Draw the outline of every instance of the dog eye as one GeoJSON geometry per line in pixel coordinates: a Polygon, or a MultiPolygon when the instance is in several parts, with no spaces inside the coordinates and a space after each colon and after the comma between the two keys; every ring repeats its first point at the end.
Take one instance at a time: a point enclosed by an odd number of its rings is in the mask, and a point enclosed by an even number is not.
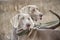
{"type": "Polygon", "coordinates": [[[40,10],[38,8],[35,9],[40,10]]]}
{"type": "Polygon", "coordinates": [[[24,17],[21,18],[24,19],[24,17]]]}
{"type": "Polygon", "coordinates": [[[41,17],[44,16],[40,14],[39,16],[41,17]]]}

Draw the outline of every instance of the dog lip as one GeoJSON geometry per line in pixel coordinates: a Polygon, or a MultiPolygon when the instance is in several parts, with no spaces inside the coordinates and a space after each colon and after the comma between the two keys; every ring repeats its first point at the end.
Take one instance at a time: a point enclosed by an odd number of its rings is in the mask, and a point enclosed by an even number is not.
{"type": "Polygon", "coordinates": [[[25,30],[22,29],[18,29],[16,33],[18,35],[19,35],[25,30]]]}
{"type": "Polygon", "coordinates": [[[24,30],[22,29],[18,30],[20,31],[24,30]]]}
{"type": "Polygon", "coordinates": [[[25,30],[22,29],[20,29],[19,28],[18,33],[20,33],[25,30]]]}
{"type": "Polygon", "coordinates": [[[19,29],[18,32],[22,32],[23,30],[24,29],[19,29]]]}
{"type": "Polygon", "coordinates": [[[20,30],[19,32],[21,33],[21,32],[25,30],[20,30]]]}

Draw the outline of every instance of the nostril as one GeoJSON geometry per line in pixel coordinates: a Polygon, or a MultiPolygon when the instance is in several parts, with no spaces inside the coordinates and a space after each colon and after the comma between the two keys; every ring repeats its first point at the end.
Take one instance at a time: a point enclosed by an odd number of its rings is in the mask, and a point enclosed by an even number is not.
{"type": "Polygon", "coordinates": [[[40,20],[42,20],[42,17],[40,17],[40,20]]]}
{"type": "Polygon", "coordinates": [[[44,16],[40,14],[39,17],[40,15],[40,20],[42,20],[42,16],[44,16]]]}

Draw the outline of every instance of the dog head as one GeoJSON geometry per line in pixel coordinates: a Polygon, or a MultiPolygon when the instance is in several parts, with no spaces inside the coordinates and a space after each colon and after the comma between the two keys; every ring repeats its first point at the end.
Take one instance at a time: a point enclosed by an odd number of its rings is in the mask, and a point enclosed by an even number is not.
{"type": "Polygon", "coordinates": [[[12,18],[11,22],[14,27],[14,28],[18,28],[21,29],[26,30],[30,28],[33,28],[34,24],[33,21],[29,15],[30,14],[26,14],[20,13],[22,14],[19,14],[12,18]]]}
{"type": "Polygon", "coordinates": [[[21,10],[18,10],[22,13],[26,13],[29,14],[35,23],[38,24],[40,23],[40,20],[42,20],[43,13],[39,12],[39,8],[35,5],[29,5],[22,7],[21,10]]]}

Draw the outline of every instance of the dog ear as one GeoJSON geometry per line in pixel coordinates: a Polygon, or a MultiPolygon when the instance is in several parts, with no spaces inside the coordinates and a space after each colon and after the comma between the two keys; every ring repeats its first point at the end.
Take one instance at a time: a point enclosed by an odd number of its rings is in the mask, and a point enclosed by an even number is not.
{"type": "Polygon", "coordinates": [[[17,15],[13,17],[10,21],[13,27],[16,28],[17,28],[19,23],[19,19],[20,15],[17,15]]]}
{"type": "Polygon", "coordinates": [[[23,7],[18,11],[22,13],[27,13],[28,11],[28,6],[25,6],[23,7]]]}

